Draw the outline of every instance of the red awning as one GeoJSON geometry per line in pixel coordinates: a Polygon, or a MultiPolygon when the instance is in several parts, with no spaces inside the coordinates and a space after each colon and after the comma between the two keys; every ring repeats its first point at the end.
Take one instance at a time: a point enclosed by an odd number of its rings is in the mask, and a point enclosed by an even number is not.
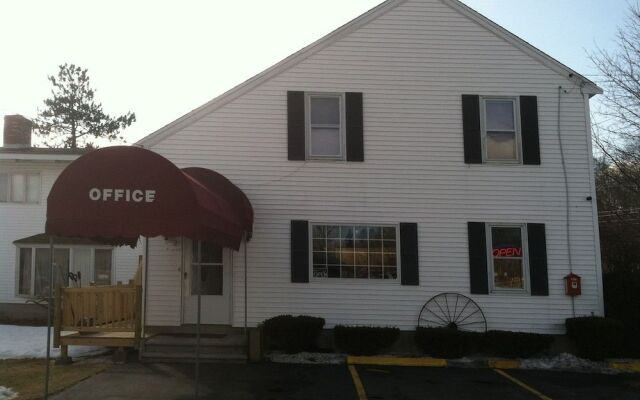
{"type": "Polygon", "coordinates": [[[63,171],[54,184],[48,197],[46,231],[49,235],[92,238],[115,244],[135,245],[139,236],[187,237],[211,242],[221,246],[238,249],[243,235],[251,235],[253,220],[253,211],[250,203],[242,191],[227,179],[213,171],[201,168],[189,168],[181,170],[167,159],[154,152],[142,148],[129,146],[115,146],[96,150],[86,154],[74,161],[63,171]]]}

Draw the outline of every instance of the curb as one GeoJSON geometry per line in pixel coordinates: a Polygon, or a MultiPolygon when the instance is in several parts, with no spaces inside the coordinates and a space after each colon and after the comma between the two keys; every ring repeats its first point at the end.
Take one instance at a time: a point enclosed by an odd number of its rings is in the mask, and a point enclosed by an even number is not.
{"type": "MultiPolygon", "coordinates": [[[[515,359],[454,360],[426,357],[403,357],[381,356],[348,356],[346,362],[350,365],[398,366],[411,367],[443,367],[466,368],[482,368],[501,369],[505,370],[512,369],[519,369],[521,366],[521,360],[515,359]]],[[[613,361],[607,362],[607,366],[612,369],[628,373],[640,373],[640,360],[627,360],[623,361],[613,361]]]]}
{"type": "Polygon", "coordinates": [[[640,360],[631,360],[629,361],[612,361],[608,363],[609,368],[610,368],[624,372],[633,373],[640,373],[640,360]]]}

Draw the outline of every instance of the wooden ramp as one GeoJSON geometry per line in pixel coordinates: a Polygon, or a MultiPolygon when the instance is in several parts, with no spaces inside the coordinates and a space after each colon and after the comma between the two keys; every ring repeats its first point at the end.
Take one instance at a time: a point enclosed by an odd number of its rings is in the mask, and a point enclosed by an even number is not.
{"type": "Polygon", "coordinates": [[[54,347],[61,347],[61,358],[67,358],[67,345],[82,346],[129,347],[138,348],[141,338],[142,286],[133,284],[125,285],[109,286],[78,288],[61,288],[56,289],[54,324],[54,347]]]}

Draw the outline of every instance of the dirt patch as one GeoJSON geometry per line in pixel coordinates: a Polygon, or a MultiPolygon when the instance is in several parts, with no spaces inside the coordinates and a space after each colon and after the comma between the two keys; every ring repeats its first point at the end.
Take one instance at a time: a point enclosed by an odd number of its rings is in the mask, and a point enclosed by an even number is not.
{"type": "MultiPolygon", "coordinates": [[[[0,360],[0,381],[5,386],[10,388],[18,394],[15,400],[25,400],[38,399],[42,398],[44,388],[45,366],[45,360],[41,359],[10,359],[6,360],[0,360]]],[[[51,376],[49,386],[49,390],[50,394],[58,392],[81,381],[107,369],[113,364],[106,359],[102,358],[96,359],[89,359],[62,366],[55,366],[51,360],[51,376]]]]}

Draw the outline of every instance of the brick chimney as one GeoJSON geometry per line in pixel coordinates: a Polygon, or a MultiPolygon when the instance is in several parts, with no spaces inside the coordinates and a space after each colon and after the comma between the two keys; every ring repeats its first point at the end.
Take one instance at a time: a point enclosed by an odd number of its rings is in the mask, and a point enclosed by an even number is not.
{"type": "Polygon", "coordinates": [[[20,115],[4,115],[4,142],[3,146],[6,148],[26,148],[31,147],[32,122],[28,119],[20,115]]]}

